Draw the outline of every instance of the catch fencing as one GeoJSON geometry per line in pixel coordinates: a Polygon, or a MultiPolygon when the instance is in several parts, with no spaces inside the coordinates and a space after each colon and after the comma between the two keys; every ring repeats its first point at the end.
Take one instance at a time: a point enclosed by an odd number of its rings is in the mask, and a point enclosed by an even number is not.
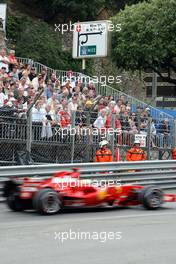
{"type": "Polygon", "coordinates": [[[110,127],[98,128],[94,126],[98,116],[97,112],[91,112],[87,111],[79,113],[81,112],[72,112],[70,118],[70,124],[64,127],[61,125],[60,121],[55,122],[55,118],[52,116],[53,120],[43,118],[46,116],[41,116],[41,121],[33,121],[29,124],[25,118],[4,116],[0,116],[0,145],[1,149],[0,154],[0,160],[1,164],[16,164],[16,152],[21,151],[30,150],[34,162],[49,163],[90,162],[94,161],[96,151],[99,147],[99,142],[104,139],[108,140],[110,148],[115,159],[118,151],[123,161],[124,159],[125,161],[126,151],[133,146],[134,141],[137,137],[142,140],[142,147],[146,152],[148,159],[170,159],[171,150],[175,145],[175,126],[170,126],[168,122],[166,127],[163,119],[153,121],[150,117],[143,119],[138,119],[132,121],[132,117],[128,116],[127,117],[110,114],[110,127]],[[153,131],[153,125],[155,129],[153,131]]]}
{"type": "Polygon", "coordinates": [[[79,112],[72,112],[70,118],[70,122],[67,126],[63,127],[60,121],[55,122],[55,116],[52,116],[53,120],[47,119],[43,116],[40,117],[41,121],[34,120],[30,123],[24,118],[4,116],[0,116],[0,145],[1,149],[0,154],[0,161],[2,165],[12,165],[17,163],[16,153],[27,149],[31,154],[33,161],[39,163],[59,163],[82,162],[90,162],[94,161],[96,151],[99,147],[99,142],[104,139],[108,140],[110,149],[111,150],[115,161],[117,159],[117,151],[124,162],[124,160],[128,149],[132,147],[135,139],[138,138],[142,140],[142,147],[146,152],[148,160],[155,159],[169,159],[171,156],[171,150],[175,144],[175,127],[169,126],[167,127],[163,125],[165,121],[160,119],[153,122],[151,118],[139,119],[134,122],[132,127],[131,122],[131,117],[129,116],[125,117],[112,114],[110,116],[110,127],[98,128],[94,126],[98,116],[97,112],[91,112],[87,111],[79,113],[79,112]],[[155,126],[155,130],[153,130],[153,125],[155,126]]]}

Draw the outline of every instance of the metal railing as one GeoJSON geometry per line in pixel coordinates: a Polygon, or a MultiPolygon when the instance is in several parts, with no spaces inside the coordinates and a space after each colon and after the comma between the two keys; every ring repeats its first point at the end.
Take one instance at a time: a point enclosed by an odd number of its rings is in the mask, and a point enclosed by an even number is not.
{"type": "MultiPolygon", "coordinates": [[[[77,123],[76,115],[73,112],[71,116],[72,123],[67,127],[61,127],[61,124],[55,123],[49,121],[31,122],[30,126],[24,118],[5,116],[0,116],[0,145],[1,149],[0,154],[0,163],[7,165],[7,161],[11,164],[17,164],[17,151],[24,151],[30,143],[31,155],[34,162],[49,163],[90,162],[94,160],[96,151],[99,147],[99,142],[104,139],[107,139],[115,161],[117,152],[118,150],[122,160],[125,160],[126,152],[133,144],[136,137],[143,138],[143,142],[142,147],[146,152],[148,160],[159,159],[168,159],[175,144],[175,134],[172,128],[165,130],[160,123],[156,123],[156,128],[155,133],[152,132],[150,118],[147,120],[146,127],[138,130],[138,125],[137,123],[134,131],[127,121],[117,118],[117,121],[120,121],[122,127],[116,127],[115,122],[111,122],[110,128],[106,127],[101,129],[92,126],[97,117],[89,115],[92,118],[86,118],[83,114],[83,126],[76,125],[77,123]],[[29,137],[29,130],[32,130],[29,137]]],[[[113,120],[113,115],[109,118],[113,120]]]]}

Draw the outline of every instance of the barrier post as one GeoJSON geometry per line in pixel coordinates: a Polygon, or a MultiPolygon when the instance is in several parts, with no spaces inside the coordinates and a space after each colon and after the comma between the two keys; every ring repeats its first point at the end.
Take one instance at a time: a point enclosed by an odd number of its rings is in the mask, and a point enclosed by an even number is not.
{"type": "Polygon", "coordinates": [[[173,123],[174,126],[173,131],[173,135],[172,148],[176,147],[176,120],[174,120],[174,125],[173,123]]]}
{"type": "Polygon", "coordinates": [[[29,153],[31,153],[32,137],[32,107],[27,113],[27,137],[26,148],[29,153]]]}
{"type": "Polygon", "coordinates": [[[71,163],[75,162],[74,161],[75,144],[75,130],[76,132],[75,127],[75,125],[76,111],[72,111],[71,114],[71,131],[72,129],[71,134],[71,163]]]}
{"type": "Polygon", "coordinates": [[[148,119],[148,124],[147,139],[148,137],[147,144],[147,160],[150,160],[151,154],[150,156],[151,148],[151,142],[152,144],[151,139],[152,141],[151,134],[151,129],[152,119],[150,116],[148,119]]]}
{"type": "Polygon", "coordinates": [[[115,155],[115,151],[114,140],[115,126],[115,115],[113,112],[111,115],[111,127],[113,131],[110,132],[110,137],[111,149],[113,157],[114,160],[115,155]]]}

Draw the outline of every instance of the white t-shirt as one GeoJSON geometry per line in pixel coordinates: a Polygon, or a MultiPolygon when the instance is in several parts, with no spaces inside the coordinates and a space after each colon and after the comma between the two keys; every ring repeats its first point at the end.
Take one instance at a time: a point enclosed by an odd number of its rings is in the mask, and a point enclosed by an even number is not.
{"type": "Polygon", "coordinates": [[[104,118],[101,116],[99,116],[95,121],[93,124],[94,126],[95,127],[99,129],[104,128],[106,120],[106,118],[104,118]]]}
{"type": "Polygon", "coordinates": [[[71,114],[72,111],[76,111],[78,107],[78,104],[76,103],[70,102],[68,105],[68,112],[71,114]]]}
{"type": "Polygon", "coordinates": [[[46,113],[45,109],[44,108],[40,108],[38,111],[38,109],[34,107],[32,110],[32,121],[37,122],[42,122],[44,120],[46,113]]]}
{"type": "Polygon", "coordinates": [[[4,106],[4,100],[8,98],[7,97],[2,91],[0,94],[0,107],[4,106]]]}

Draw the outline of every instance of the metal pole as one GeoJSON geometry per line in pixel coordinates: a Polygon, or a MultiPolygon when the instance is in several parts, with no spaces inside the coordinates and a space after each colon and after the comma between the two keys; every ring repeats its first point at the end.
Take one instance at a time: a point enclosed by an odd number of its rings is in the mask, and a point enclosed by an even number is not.
{"type": "Polygon", "coordinates": [[[32,109],[37,100],[39,99],[42,94],[44,90],[42,86],[40,93],[36,95],[36,98],[35,96],[34,100],[30,106],[28,107],[27,112],[27,143],[26,147],[28,152],[31,153],[32,137],[32,109]]]}
{"type": "Polygon", "coordinates": [[[153,71],[152,78],[152,98],[154,101],[155,102],[156,101],[157,93],[157,73],[153,71]]]}
{"type": "Polygon", "coordinates": [[[174,125],[173,131],[173,135],[172,148],[176,147],[176,120],[174,120],[174,122],[173,127],[174,125]]]}
{"type": "Polygon", "coordinates": [[[90,127],[90,123],[91,113],[89,110],[87,113],[86,111],[86,124],[89,129],[88,135],[84,135],[87,137],[87,141],[86,145],[87,143],[86,151],[87,149],[86,154],[86,162],[90,162],[90,158],[91,160],[90,155],[92,147],[93,149],[92,135],[93,137],[92,133],[89,133],[91,129],[90,127]]]}
{"type": "Polygon", "coordinates": [[[28,111],[27,116],[27,145],[26,147],[28,152],[31,153],[32,137],[32,108],[28,111]]]}
{"type": "Polygon", "coordinates": [[[71,140],[72,144],[71,149],[71,163],[75,162],[74,161],[74,157],[75,145],[75,130],[76,132],[75,127],[75,125],[76,111],[72,111],[71,116],[71,140]]]}
{"type": "Polygon", "coordinates": [[[114,139],[115,125],[115,114],[111,114],[111,128],[113,129],[113,133],[111,134],[110,134],[111,148],[112,154],[114,159],[115,155],[114,143],[114,139]]]}
{"type": "Polygon", "coordinates": [[[148,135],[147,149],[147,159],[150,160],[151,145],[151,129],[152,119],[150,116],[148,119],[148,130],[147,137],[148,135]]]}
{"type": "Polygon", "coordinates": [[[82,72],[85,73],[86,65],[86,61],[84,57],[82,60],[82,72]]]}

